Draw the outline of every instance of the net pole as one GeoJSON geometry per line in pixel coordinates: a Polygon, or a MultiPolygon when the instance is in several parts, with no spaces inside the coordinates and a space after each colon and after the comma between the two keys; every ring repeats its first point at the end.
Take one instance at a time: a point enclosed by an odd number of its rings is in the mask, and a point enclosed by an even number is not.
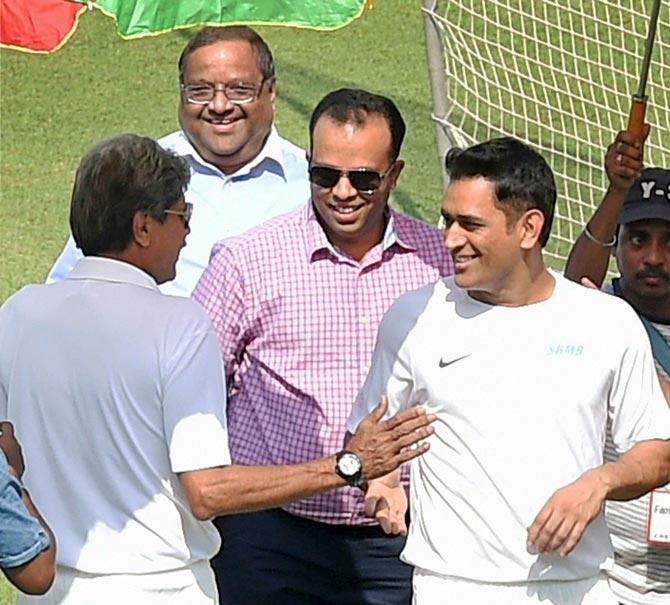
{"type": "Polygon", "coordinates": [[[424,26],[428,67],[430,79],[433,113],[432,117],[435,123],[436,140],[438,159],[440,166],[443,186],[447,186],[448,178],[444,164],[444,158],[447,151],[453,146],[453,141],[449,137],[445,126],[448,107],[446,89],[446,68],[438,23],[434,17],[437,9],[438,0],[422,0],[422,7],[424,18],[424,26]]]}

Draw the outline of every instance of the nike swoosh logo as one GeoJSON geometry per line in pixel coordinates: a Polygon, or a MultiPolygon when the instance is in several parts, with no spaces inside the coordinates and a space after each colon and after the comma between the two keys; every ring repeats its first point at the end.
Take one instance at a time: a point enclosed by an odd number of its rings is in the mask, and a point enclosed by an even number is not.
{"type": "Polygon", "coordinates": [[[470,354],[467,354],[462,356],[445,362],[442,358],[439,361],[439,367],[442,368],[446,367],[456,362],[464,359],[470,356],[470,354]]]}

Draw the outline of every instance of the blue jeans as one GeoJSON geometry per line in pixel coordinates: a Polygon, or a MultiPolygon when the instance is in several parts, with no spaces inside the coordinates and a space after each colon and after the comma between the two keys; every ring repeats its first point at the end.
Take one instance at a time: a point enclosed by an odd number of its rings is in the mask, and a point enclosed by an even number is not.
{"type": "Polygon", "coordinates": [[[388,536],[378,527],[355,527],[320,523],[289,514],[279,509],[269,511],[222,517],[214,520],[223,537],[223,547],[212,563],[218,585],[220,604],[226,605],[409,605],[412,599],[411,584],[412,567],[401,562],[398,556],[404,545],[405,537],[388,536]]]}

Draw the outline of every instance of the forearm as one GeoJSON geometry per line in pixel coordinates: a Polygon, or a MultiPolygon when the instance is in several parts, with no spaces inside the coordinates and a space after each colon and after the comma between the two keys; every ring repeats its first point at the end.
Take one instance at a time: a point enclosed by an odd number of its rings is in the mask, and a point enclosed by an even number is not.
{"type": "MultiPolygon", "coordinates": [[[[577,282],[583,277],[587,277],[598,286],[602,284],[608,268],[612,247],[592,242],[583,231],[572,248],[569,254],[565,270],[565,277],[577,282]]],[[[612,242],[617,230],[617,223],[619,214],[626,195],[626,190],[617,188],[610,185],[601,203],[587,224],[587,228],[593,237],[603,243],[612,242]]]]}
{"type": "Polygon", "coordinates": [[[31,515],[36,518],[43,528],[49,539],[50,546],[48,550],[51,551],[51,555],[55,560],[55,537],[51,529],[40,513],[37,509],[32,500],[28,491],[23,486],[22,491],[22,499],[24,504],[31,515]]]}
{"type": "Polygon", "coordinates": [[[197,518],[204,520],[216,516],[282,506],[292,501],[304,498],[346,485],[345,481],[336,474],[335,469],[336,460],[334,456],[296,465],[266,466],[252,466],[234,465],[184,473],[179,476],[185,486],[193,512],[197,518]]]}
{"type": "Polygon", "coordinates": [[[20,590],[29,594],[42,594],[48,590],[52,584],[55,576],[55,565],[56,545],[54,536],[49,526],[42,517],[29,496],[27,490],[23,489],[23,502],[27,509],[41,524],[49,539],[49,546],[28,562],[16,567],[2,569],[10,582],[20,590]]]}
{"type": "MultiPolygon", "coordinates": [[[[343,486],[348,483],[336,473],[336,456],[332,455],[318,460],[292,465],[270,466],[249,466],[235,465],[198,470],[180,473],[179,477],[194,515],[200,519],[208,519],[213,516],[271,508],[343,486]]],[[[430,425],[436,418],[418,406],[400,412],[387,420],[381,420],[388,408],[388,401],[383,397],[380,403],[359,425],[356,433],[347,441],[347,449],[358,458],[360,465],[357,481],[361,483],[390,473],[401,465],[425,453],[430,446],[424,441],[434,430],[430,425]]]]}
{"type": "Polygon", "coordinates": [[[638,443],[615,462],[606,463],[590,472],[596,473],[597,479],[604,486],[606,499],[613,500],[630,500],[638,497],[657,487],[664,485],[670,481],[670,440],[650,440],[638,443]]]}

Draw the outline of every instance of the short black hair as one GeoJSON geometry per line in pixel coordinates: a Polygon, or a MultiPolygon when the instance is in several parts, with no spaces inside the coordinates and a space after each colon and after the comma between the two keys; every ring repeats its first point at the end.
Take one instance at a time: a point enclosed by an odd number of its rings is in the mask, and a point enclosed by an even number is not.
{"type": "Polygon", "coordinates": [[[397,160],[406,131],[405,123],[397,107],[389,98],[359,89],[342,88],[327,94],[318,104],[311,115],[309,126],[310,149],[313,145],[313,135],[315,126],[320,117],[324,114],[338,123],[362,125],[370,115],[379,115],[387,121],[391,135],[391,160],[397,160]]]}
{"type": "Polygon", "coordinates": [[[171,152],[164,150],[152,139],[133,134],[124,134],[106,140],[92,147],[84,156],[77,171],[71,199],[70,224],[75,242],[85,256],[124,251],[132,239],[132,224],[135,213],[139,211],[147,212],[161,222],[166,218],[164,210],[168,209],[184,195],[190,177],[188,167],[184,160],[171,152]]]}
{"type": "Polygon", "coordinates": [[[551,169],[543,157],[536,151],[522,142],[512,137],[501,137],[480,143],[464,149],[454,148],[447,153],[445,159],[445,166],[451,182],[480,176],[493,182],[495,187],[496,206],[506,214],[508,226],[516,221],[522,214],[531,209],[539,209],[545,219],[539,239],[542,248],[546,245],[551,231],[557,196],[555,180],[551,169]]]}
{"type": "Polygon", "coordinates": [[[275,69],[273,56],[267,44],[257,32],[248,26],[238,25],[214,27],[209,26],[199,30],[184,48],[179,58],[178,65],[180,82],[184,83],[187,59],[195,50],[221,42],[236,41],[246,41],[251,45],[257,56],[258,66],[264,80],[272,80],[275,76],[275,69]]]}

